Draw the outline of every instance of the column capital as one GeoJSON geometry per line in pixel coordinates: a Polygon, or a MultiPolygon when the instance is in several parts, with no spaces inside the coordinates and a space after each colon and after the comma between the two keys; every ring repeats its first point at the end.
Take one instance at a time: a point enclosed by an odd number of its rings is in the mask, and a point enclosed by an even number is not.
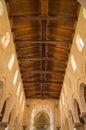
{"type": "Polygon", "coordinates": [[[86,112],[82,112],[80,116],[81,118],[86,117],[86,112]]]}
{"type": "Polygon", "coordinates": [[[26,130],[26,125],[22,125],[23,129],[24,130],[26,130]]]}
{"type": "Polygon", "coordinates": [[[8,123],[6,122],[0,122],[0,127],[2,127],[6,128],[8,125],[8,123]]]}
{"type": "Polygon", "coordinates": [[[74,126],[76,129],[80,127],[81,127],[81,123],[79,122],[74,122],[74,126]]]}
{"type": "Polygon", "coordinates": [[[82,6],[86,8],[86,1],[84,0],[77,0],[82,6]]]}

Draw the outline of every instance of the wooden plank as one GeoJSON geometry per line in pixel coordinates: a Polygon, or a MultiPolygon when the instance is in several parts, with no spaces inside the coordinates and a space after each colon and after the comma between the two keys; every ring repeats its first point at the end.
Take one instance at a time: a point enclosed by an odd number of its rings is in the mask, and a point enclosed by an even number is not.
{"type": "Polygon", "coordinates": [[[20,68],[22,65],[21,63],[25,61],[25,62],[32,61],[42,61],[42,60],[46,61],[44,60],[49,61],[54,61],[61,64],[64,64],[64,67],[66,67],[68,59],[69,58],[64,57],[66,58],[62,57],[56,57],[58,58],[50,57],[45,57],[47,58],[43,57],[41,57],[37,58],[39,57],[35,58],[36,57],[32,58],[34,57],[22,56],[18,56],[19,64],[20,68]],[[63,62],[65,63],[62,63],[63,62]]]}
{"type": "MultiPolygon", "coordinates": [[[[20,71],[25,74],[33,73],[38,74],[42,74],[40,73],[44,74],[45,72],[45,71],[42,70],[43,71],[38,71],[34,70],[34,71],[29,70],[25,71],[26,70],[22,71],[24,70],[20,71]]],[[[60,74],[61,76],[63,76],[61,75],[66,73],[62,71],[46,71],[47,72],[46,73],[50,74],[54,73],[55,74],[60,74]]]]}
{"type": "MultiPolygon", "coordinates": [[[[39,92],[41,91],[42,93],[42,91],[47,92],[44,90],[39,89],[41,90],[38,89],[36,90],[37,89],[32,89],[32,90],[28,88],[30,87],[24,87],[25,92],[27,93],[30,92],[28,93],[32,92],[32,93],[36,91],[39,92]]],[[[48,88],[47,91],[51,92],[49,93],[57,92],[55,93],[59,92],[60,93],[61,92],[61,88],[59,89],[54,90],[50,91],[52,90],[48,88]]]]}
{"type": "Polygon", "coordinates": [[[49,16],[45,17],[41,16],[31,16],[25,15],[27,16],[23,15],[25,16],[19,15],[21,16],[9,16],[10,18],[17,19],[18,18],[22,20],[22,19],[33,20],[40,20],[38,21],[43,20],[53,20],[51,21],[55,20],[53,21],[58,20],[71,21],[69,22],[73,21],[77,21],[78,17],[77,19],[77,16],[63,16],[65,15],[61,16],[49,16]]]}
{"type": "MultiPolygon", "coordinates": [[[[60,61],[65,62],[69,59],[62,58],[58,57],[60,58],[48,57],[36,57],[38,58],[32,57],[21,57],[23,56],[19,57],[20,62],[18,63],[21,63],[21,61],[39,61],[43,60],[50,61],[54,61],[59,62],[60,61]]],[[[65,66],[66,66],[66,65],[65,64],[65,66]]]]}
{"type": "Polygon", "coordinates": [[[27,81],[29,82],[23,82],[25,85],[28,84],[26,85],[30,84],[34,85],[35,84],[49,84],[50,85],[51,84],[62,85],[62,82],[33,82],[27,81]]]}
{"type": "Polygon", "coordinates": [[[41,0],[41,12],[42,16],[48,16],[48,0],[41,0]]]}
{"type": "Polygon", "coordinates": [[[23,41],[19,40],[15,40],[15,44],[20,44],[18,43],[23,44],[21,43],[30,44],[35,44],[33,43],[42,44],[42,43],[45,44],[43,43],[48,44],[59,44],[57,43],[66,44],[71,44],[73,42],[70,40],[21,40],[23,41]]]}
{"type": "Polygon", "coordinates": [[[59,95],[55,96],[57,97],[49,96],[50,97],[46,96],[48,97],[42,96],[38,96],[40,97],[34,96],[30,96],[26,95],[26,98],[29,99],[59,99],[59,95]]]}
{"type": "Polygon", "coordinates": [[[25,93],[25,94],[34,93],[38,93],[43,94],[41,93],[49,94],[47,93],[52,94],[59,94],[61,92],[57,91],[36,91],[38,90],[33,91],[29,90],[31,91],[26,90],[25,93]]]}

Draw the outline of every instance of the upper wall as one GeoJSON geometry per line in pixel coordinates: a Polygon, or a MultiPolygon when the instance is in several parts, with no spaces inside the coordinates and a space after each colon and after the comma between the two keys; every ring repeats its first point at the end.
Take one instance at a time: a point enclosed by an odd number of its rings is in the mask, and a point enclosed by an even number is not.
{"type": "MultiPolygon", "coordinates": [[[[71,109],[71,111],[75,119],[76,122],[77,120],[77,118],[75,114],[74,113],[74,99],[76,99],[79,105],[81,113],[86,111],[86,109],[85,105],[81,99],[82,99],[80,95],[80,84],[82,83],[86,84],[86,10],[82,7],[81,7],[79,16],[78,21],[76,28],[76,29],[73,41],[71,52],[70,54],[68,63],[65,76],[62,90],[60,98],[60,103],[61,123],[64,124],[66,117],[67,119],[69,115],[68,114],[71,109]]],[[[84,96],[84,93],[83,94],[84,96]]]]}
{"type": "MultiPolygon", "coordinates": [[[[10,96],[11,98],[10,110],[8,111],[11,111],[14,107],[15,105],[16,109],[16,116],[19,116],[21,122],[22,122],[23,110],[22,110],[24,105],[23,105],[25,101],[25,98],[22,82],[19,68],[16,54],[14,44],[12,35],[10,25],[8,16],[6,7],[5,2],[4,0],[0,0],[0,81],[3,81],[4,82],[4,86],[3,88],[4,90],[3,97],[4,98],[0,99],[0,112],[3,106],[4,101],[10,96]],[[20,88],[20,92],[17,91],[19,91],[18,88],[20,88]]],[[[4,117],[4,121],[8,120],[7,119],[7,117],[4,117]]],[[[2,91],[0,91],[1,92],[2,94],[2,91]]],[[[0,89],[1,90],[1,87],[0,89]]]]}

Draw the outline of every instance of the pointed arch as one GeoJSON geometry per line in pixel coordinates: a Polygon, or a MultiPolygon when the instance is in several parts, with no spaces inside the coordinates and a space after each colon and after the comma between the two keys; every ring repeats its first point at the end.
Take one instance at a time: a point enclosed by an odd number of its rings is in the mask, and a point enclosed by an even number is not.
{"type": "Polygon", "coordinates": [[[6,104],[3,117],[2,121],[4,122],[8,122],[9,117],[11,109],[12,103],[12,95],[11,94],[5,99],[6,103],[6,104]]]}
{"type": "Polygon", "coordinates": [[[5,112],[6,104],[6,100],[3,105],[2,109],[0,113],[0,121],[1,123],[5,112]]]}
{"type": "Polygon", "coordinates": [[[9,118],[8,123],[9,128],[14,127],[14,123],[16,116],[16,106],[14,106],[11,111],[10,114],[9,118]]]}
{"type": "Polygon", "coordinates": [[[34,119],[38,113],[43,112],[47,114],[49,116],[50,120],[50,130],[53,130],[53,116],[51,107],[50,107],[46,104],[40,104],[36,106],[33,110],[31,116],[31,123],[30,130],[33,130],[34,128],[33,123],[34,125],[34,119]]]}
{"type": "Polygon", "coordinates": [[[50,125],[50,120],[49,116],[45,113],[43,112],[39,112],[34,119],[34,127],[36,130],[39,129],[49,129],[50,125]]]}
{"type": "Polygon", "coordinates": [[[76,128],[77,126],[81,126],[81,123],[83,125],[85,123],[82,117],[81,116],[81,112],[79,104],[77,100],[78,99],[74,99],[74,113],[76,117],[77,121],[76,119],[77,123],[76,121],[75,124],[76,128]]]}
{"type": "Polygon", "coordinates": [[[0,122],[8,122],[10,112],[11,108],[11,103],[12,99],[11,101],[11,95],[10,95],[3,101],[2,108],[0,114],[0,122]]]}
{"type": "Polygon", "coordinates": [[[6,88],[6,81],[4,77],[0,77],[0,112],[2,110],[4,101],[6,88]]]}

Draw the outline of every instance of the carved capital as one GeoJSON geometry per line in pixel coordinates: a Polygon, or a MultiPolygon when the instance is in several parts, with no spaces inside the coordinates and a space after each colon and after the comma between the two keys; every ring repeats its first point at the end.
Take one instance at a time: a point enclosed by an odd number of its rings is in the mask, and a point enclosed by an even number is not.
{"type": "Polygon", "coordinates": [[[0,127],[6,128],[8,125],[8,123],[6,122],[0,122],[0,127]]]}
{"type": "Polygon", "coordinates": [[[80,116],[81,118],[86,117],[86,112],[82,112],[80,116]]]}
{"type": "Polygon", "coordinates": [[[23,127],[23,130],[26,130],[26,125],[21,126],[23,127]]]}
{"type": "Polygon", "coordinates": [[[78,129],[79,128],[81,127],[81,123],[79,122],[75,122],[74,124],[74,128],[78,129]]]}

